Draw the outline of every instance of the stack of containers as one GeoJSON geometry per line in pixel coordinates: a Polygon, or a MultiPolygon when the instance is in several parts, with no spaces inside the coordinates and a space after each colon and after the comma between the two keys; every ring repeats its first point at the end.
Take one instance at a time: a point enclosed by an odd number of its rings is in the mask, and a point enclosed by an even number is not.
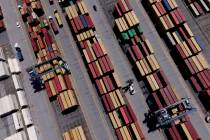
{"type": "Polygon", "coordinates": [[[57,100],[61,109],[62,112],[68,111],[70,108],[78,106],[78,104],[77,100],[75,96],[75,92],[73,88],[72,89],[72,84],[70,80],[70,74],[66,73],[68,72],[61,66],[65,63],[61,60],[59,60],[55,59],[51,61],[42,65],[37,68],[37,72],[42,75],[42,80],[44,81],[45,87],[47,91],[48,97],[51,99],[57,98],[57,100]],[[47,74],[44,74],[45,73],[47,74]]]}
{"type": "Polygon", "coordinates": [[[150,8],[152,12],[151,18],[155,20],[156,24],[158,21],[158,29],[160,30],[168,44],[171,54],[174,54],[174,60],[177,64],[180,69],[180,71],[183,75],[185,79],[189,80],[194,90],[199,93],[198,96],[202,101],[207,110],[209,110],[210,98],[209,94],[210,80],[210,73],[209,66],[201,51],[204,46],[202,41],[196,37],[194,35],[188,25],[184,16],[179,8],[176,3],[176,1],[168,0],[163,0],[159,1],[155,0],[148,1],[144,1],[146,6],[150,8]],[[166,16],[169,18],[164,18],[166,16]]]}
{"type": "MultiPolygon", "coordinates": [[[[28,133],[25,133],[24,129],[27,130],[31,128],[32,127],[34,127],[33,122],[30,111],[27,101],[24,89],[21,78],[20,73],[21,73],[21,69],[18,60],[15,58],[8,58],[7,60],[10,71],[14,85],[16,91],[14,92],[17,94],[10,94],[1,98],[0,101],[1,106],[5,106],[1,109],[0,110],[0,116],[3,117],[7,116],[8,115],[12,115],[13,120],[15,129],[17,133],[14,134],[4,139],[22,139],[26,139],[26,134],[29,138],[29,139],[33,138],[35,140],[37,139],[37,134],[35,133],[33,133],[33,137],[28,131],[28,133]],[[25,135],[20,135],[23,134],[25,135]]],[[[0,59],[3,59],[6,64],[6,62],[5,57],[3,52],[1,52],[1,56],[0,59]]]]}
{"type": "Polygon", "coordinates": [[[64,140],[86,140],[86,135],[85,137],[84,131],[82,127],[83,126],[78,126],[76,127],[75,127],[65,132],[63,135],[64,140]]]}
{"type": "MultiPolygon", "coordinates": [[[[138,76],[142,79],[149,90],[150,94],[148,98],[152,103],[151,107],[152,111],[156,111],[176,102],[180,100],[176,95],[165,75],[163,71],[161,70],[159,65],[154,55],[153,49],[149,41],[145,37],[141,28],[139,24],[140,24],[137,18],[128,1],[129,0],[119,0],[114,4],[115,9],[114,13],[115,19],[115,24],[116,34],[122,41],[122,43],[130,45],[125,51],[130,61],[137,71],[138,76]]],[[[178,140],[187,139],[198,139],[199,137],[197,133],[192,125],[188,116],[186,116],[181,119],[171,123],[168,127],[164,130],[169,140],[170,139],[174,139],[178,140]]],[[[175,115],[177,112],[181,112],[183,108],[177,107],[171,110],[171,116],[175,115]]]]}
{"type": "Polygon", "coordinates": [[[0,46],[0,81],[8,77],[9,77],[9,75],[8,66],[6,62],[5,57],[3,50],[2,46],[1,48],[0,46]]]}
{"type": "Polygon", "coordinates": [[[197,17],[202,15],[202,14],[210,12],[210,1],[208,0],[184,0],[186,4],[189,8],[194,16],[197,17]]]}
{"type": "Polygon", "coordinates": [[[144,139],[142,132],[138,123],[135,115],[130,106],[126,104],[125,100],[122,96],[121,88],[121,84],[111,62],[109,57],[101,40],[96,37],[95,28],[92,20],[87,10],[87,8],[84,2],[80,0],[74,1],[69,1],[62,5],[69,5],[64,8],[71,26],[70,27],[80,50],[82,55],[84,56],[84,60],[89,72],[89,74],[95,85],[98,90],[98,92],[104,106],[105,110],[109,117],[115,130],[117,136],[119,140],[130,139],[144,139]]]}
{"type": "Polygon", "coordinates": [[[55,58],[60,57],[61,53],[57,44],[55,40],[52,35],[51,36],[52,31],[49,27],[49,24],[44,15],[41,3],[39,0],[29,1],[30,0],[26,0],[21,2],[19,0],[18,2],[19,10],[25,23],[26,28],[28,29],[29,37],[31,41],[32,47],[37,60],[37,64],[43,63],[37,68],[39,74],[42,75],[42,79],[44,82],[45,87],[49,98],[52,99],[57,99],[57,101],[60,107],[62,113],[63,113],[74,107],[77,107],[78,105],[74,90],[71,83],[70,75],[65,69],[60,66],[63,65],[63,61],[55,58]]]}
{"type": "Polygon", "coordinates": [[[3,21],[3,15],[2,10],[0,5],[0,33],[6,29],[3,21]]]}

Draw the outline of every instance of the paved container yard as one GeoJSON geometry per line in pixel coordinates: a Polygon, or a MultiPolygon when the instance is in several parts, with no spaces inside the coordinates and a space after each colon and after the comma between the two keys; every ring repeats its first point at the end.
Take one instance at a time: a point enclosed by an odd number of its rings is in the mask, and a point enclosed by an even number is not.
{"type": "MultiPolygon", "coordinates": [[[[59,33],[55,34],[49,29],[49,33],[57,43],[61,52],[61,56],[68,65],[71,73],[71,79],[79,105],[77,108],[67,113],[63,114],[56,100],[50,101],[45,89],[34,93],[31,83],[29,75],[26,69],[38,63],[37,62],[31,43],[26,25],[27,23],[23,21],[20,13],[18,9],[16,0],[0,0],[0,4],[4,17],[3,19],[7,30],[0,33],[0,47],[4,49],[5,58],[14,58],[16,51],[14,45],[17,42],[21,47],[24,59],[20,64],[22,72],[21,76],[33,121],[33,123],[37,130],[38,140],[62,140],[65,132],[77,126],[82,125],[87,140],[117,140],[116,131],[106,112],[101,98],[99,97],[97,88],[93,81],[85,64],[84,56],[80,52],[78,42],[74,39],[74,35],[67,21],[67,16],[64,9],[62,9],[57,0],[53,0],[54,4],[50,4],[48,0],[40,0],[43,8],[46,19],[52,16],[58,28],[59,33]],[[59,28],[55,19],[54,10],[57,10],[60,15],[63,27],[59,28]],[[17,27],[17,22],[20,22],[20,28],[17,27]]],[[[114,15],[113,17],[114,5],[118,0],[82,0],[84,1],[97,32],[96,37],[101,39],[113,66],[115,71],[119,77],[122,86],[126,86],[126,82],[130,79],[133,79],[133,83],[136,94],[132,95],[127,92],[122,93],[123,98],[132,108],[136,116],[138,122],[146,140],[164,140],[168,139],[163,129],[158,129],[149,133],[149,127],[144,123],[145,115],[149,110],[146,100],[149,94],[149,90],[143,82],[136,74],[128,58],[124,52],[121,44],[114,31],[114,15]],[[98,10],[93,10],[95,5],[98,10]]],[[[210,136],[210,124],[205,121],[206,111],[191,86],[189,82],[184,79],[171,56],[166,44],[157,31],[156,27],[150,18],[140,0],[131,0],[130,3],[136,15],[139,20],[145,36],[150,42],[154,50],[155,56],[177,96],[180,98],[190,97],[191,105],[196,108],[196,111],[189,115],[192,124],[202,140],[208,140],[210,136]]],[[[178,5],[185,16],[193,33],[204,41],[206,47],[201,49],[203,49],[203,54],[210,64],[210,12],[197,18],[193,16],[182,0],[176,0],[178,5]]],[[[13,120],[12,115],[0,118],[0,140],[3,140],[7,137],[16,133],[13,120]]],[[[0,81],[0,98],[9,94],[15,94],[16,92],[11,76],[4,80],[0,81]]]]}

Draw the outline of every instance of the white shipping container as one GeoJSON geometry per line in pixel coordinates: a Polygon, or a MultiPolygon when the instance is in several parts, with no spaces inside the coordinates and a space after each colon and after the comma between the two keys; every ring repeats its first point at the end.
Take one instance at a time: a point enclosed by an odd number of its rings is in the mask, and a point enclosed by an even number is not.
{"type": "Polygon", "coordinates": [[[0,46],[0,61],[5,61],[5,56],[3,50],[2,46],[1,48],[0,46]]]}
{"type": "Polygon", "coordinates": [[[29,108],[25,108],[21,110],[26,127],[27,126],[34,124],[33,123],[31,115],[29,108]]]}
{"type": "Polygon", "coordinates": [[[8,63],[11,73],[20,73],[21,72],[21,68],[20,68],[18,60],[15,58],[8,58],[8,63]]]}
{"type": "Polygon", "coordinates": [[[13,60],[10,58],[8,58],[8,62],[9,68],[11,73],[15,73],[15,69],[13,64],[13,60]]]}
{"type": "Polygon", "coordinates": [[[8,77],[9,77],[9,72],[8,67],[6,63],[7,62],[4,62],[0,60],[0,80],[2,80],[8,77]]]}
{"type": "Polygon", "coordinates": [[[14,134],[8,137],[4,138],[4,140],[27,140],[27,138],[25,132],[26,131],[21,131],[19,132],[14,134]]]}
{"type": "Polygon", "coordinates": [[[21,113],[20,112],[16,112],[12,114],[13,119],[14,123],[14,124],[16,131],[18,131],[23,128],[23,121],[21,115],[21,113]]]}
{"type": "Polygon", "coordinates": [[[18,92],[17,90],[17,94],[20,105],[21,109],[23,107],[29,106],[28,105],[25,93],[23,90],[19,90],[18,92]]]}
{"type": "Polygon", "coordinates": [[[13,58],[13,64],[15,69],[15,73],[20,73],[21,71],[20,64],[19,66],[19,61],[15,58],[13,58]]]}
{"type": "Polygon", "coordinates": [[[29,137],[29,140],[38,140],[37,132],[36,131],[35,126],[32,126],[27,128],[27,132],[29,137]]]}
{"type": "Polygon", "coordinates": [[[13,111],[17,110],[18,108],[17,100],[15,96],[16,95],[9,95],[5,96],[1,98],[0,99],[0,107],[1,105],[0,112],[0,116],[3,116],[12,112],[13,111]]]}
{"type": "Polygon", "coordinates": [[[22,90],[23,88],[22,81],[21,83],[20,75],[19,75],[13,74],[15,75],[12,75],[13,82],[16,90],[22,90]]]}

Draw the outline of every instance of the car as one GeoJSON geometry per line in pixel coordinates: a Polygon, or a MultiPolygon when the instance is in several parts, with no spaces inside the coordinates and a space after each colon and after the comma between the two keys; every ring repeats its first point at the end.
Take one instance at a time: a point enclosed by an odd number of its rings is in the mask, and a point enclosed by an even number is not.
{"type": "Polygon", "coordinates": [[[21,49],[20,45],[17,43],[15,43],[14,48],[15,46],[16,53],[16,57],[17,57],[19,61],[23,61],[24,60],[21,49]]]}
{"type": "Polygon", "coordinates": [[[206,116],[205,117],[205,121],[208,123],[210,123],[210,112],[207,112],[206,116]]]}
{"type": "Polygon", "coordinates": [[[97,9],[96,5],[93,5],[94,12],[95,11],[97,11],[97,9]]]}
{"type": "Polygon", "coordinates": [[[133,84],[130,85],[128,90],[131,95],[134,95],[136,92],[134,88],[133,84]]]}
{"type": "Polygon", "coordinates": [[[16,24],[16,25],[19,29],[21,27],[20,22],[17,21],[16,24]]]}
{"type": "Polygon", "coordinates": [[[50,5],[54,4],[54,1],[53,0],[49,0],[50,5]]]}

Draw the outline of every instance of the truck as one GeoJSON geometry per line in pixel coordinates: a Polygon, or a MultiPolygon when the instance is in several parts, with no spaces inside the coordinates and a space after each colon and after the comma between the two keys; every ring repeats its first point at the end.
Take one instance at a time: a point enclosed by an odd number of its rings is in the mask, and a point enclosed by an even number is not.
{"type": "Polygon", "coordinates": [[[59,32],[57,27],[52,17],[53,16],[49,16],[49,22],[52,29],[55,34],[58,34],[59,32]]]}
{"type": "Polygon", "coordinates": [[[57,10],[55,9],[54,8],[54,13],[57,23],[60,28],[63,27],[63,23],[62,22],[59,14],[57,10]]]}

